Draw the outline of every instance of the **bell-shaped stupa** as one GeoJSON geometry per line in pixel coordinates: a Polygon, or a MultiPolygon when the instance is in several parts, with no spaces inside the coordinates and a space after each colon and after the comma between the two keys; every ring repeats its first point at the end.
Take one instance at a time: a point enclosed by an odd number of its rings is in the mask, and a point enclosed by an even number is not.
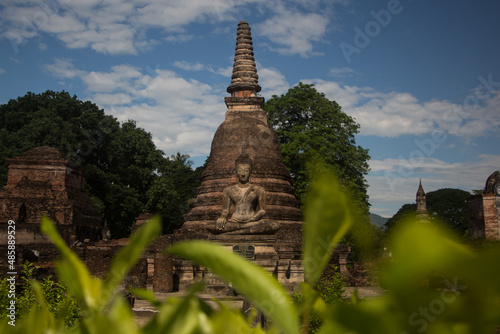
{"type": "Polygon", "coordinates": [[[290,183],[290,175],[283,163],[280,144],[276,132],[268,123],[266,113],[263,109],[264,98],[256,95],[261,89],[258,83],[258,77],[256,68],[250,27],[246,21],[241,21],[238,25],[234,63],[231,82],[227,89],[231,96],[224,99],[227,109],[224,122],[218,127],[212,142],[210,155],[205,170],[202,175],[202,183],[199,189],[199,193],[190,212],[185,217],[185,222],[182,229],[197,229],[204,228],[207,223],[215,221],[222,213],[222,194],[225,187],[237,182],[235,171],[235,161],[242,153],[246,153],[253,161],[251,182],[264,188],[267,195],[267,208],[264,218],[276,221],[281,224],[300,224],[302,217],[293,188],[290,183]]]}

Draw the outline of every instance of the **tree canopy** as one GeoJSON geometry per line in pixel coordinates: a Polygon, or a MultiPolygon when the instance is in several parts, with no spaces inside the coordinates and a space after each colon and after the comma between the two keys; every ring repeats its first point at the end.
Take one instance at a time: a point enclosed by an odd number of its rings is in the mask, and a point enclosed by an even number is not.
{"type": "Polygon", "coordinates": [[[337,175],[346,189],[368,209],[367,183],[365,177],[369,170],[368,162],[369,158],[368,150],[356,145],[355,135],[359,132],[359,124],[350,116],[341,111],[341,106],[325,97],[324,93],[318,92],[312,84],[300,83],[279,97],[275,95],[265,103],[264,107],[268,114],[269,123],[276,130],[282,149],[283,160],[291,175],[292,183],[296,191],[296,195],[303,204],[315,173],[311,171],[314,161],[314,166],[321,165],[333,170],[337,175]]]}
{"type": "MultiPolygon", "coordinates": [[[[467,236],[469,225],[469,212],[467,200],[471,195],[469,192],[458,189],[444,188],[426,194],[428,214],[430,220],[440,222],[444,224],[453,230],[458,234],[462,236],[467,236]]],[[[393,217],[386,222],[386,227],[391,228],[404,220],[415,216],[417,207],[416,204],[404,204],[393,217]]]]}
{"type": "Polygon", "coordinates": [[[469,192],[458,189],[445,188],[430,192],[426,195],[427,201],[427,205],[429,212],[436,216],[445,224],[455,231],[460,235],[466,235],[469,228],[469,210],[467,200],[471,195],[469,192]]]}
{"type": "Polygon", "coordinates": [[[344,241],[351,244],[353,252],[360,255],[370,255],[373,251],[375,240],[376,228],[370,224],[369,213],[369,205],[367,191],[368,186],[365,177],[369,170],[368,162],[370,158],[367,150],[356,144],[355,136],[359,131],[360,126],[352,117],[343,112],[337,102],[329,100],[324,93],[318,92],[312,84],[300,83],[279,97],[275,95],[265,103],[264,109],[267,111],[269,124],[275,129],[281,145],[283,160],[291,175],[291,182],[295,190],[295,194],[304,208],[311,185],[316,178],[328,171],[333,171],[339,179],[343,191],[347,194],[350,204],[355,210],[354,225],[350,233],[346,235],[344,241]]]}
{"type": "Polygon", "coordinates": [[[82,101],[64,91],[60,92],[47,91],[40,94],[29,93],[0,106],[0,186],[5,185],[7,178],[7,165],[5,158],[17,156],[34,147],[47,145],[60,149],[70,159],[82,165],[84,169],[88,194],[107,222],[113,237],[127,236],[136,217],[143,211],[160,212],[164,218],[164,232],[181,226],[183,222],[182,215],[186,210],[188,199],[194,196],[198,180],[197,175],[190,167],[189,156],[178,153],[176,158],[168,159],[153,143],[151,134],[136,125],[136,121],[130,120],[120,124],[117,120],[89,101],[82,101]]]}
{"type": "Polygon", "coordinates": [[[411,219],[416,217],[417,204],[404,204],[396,213],[396,214],[386,221],[385,226],[387,229],[391,229],[399,223],[405,220],[411,219]]]}

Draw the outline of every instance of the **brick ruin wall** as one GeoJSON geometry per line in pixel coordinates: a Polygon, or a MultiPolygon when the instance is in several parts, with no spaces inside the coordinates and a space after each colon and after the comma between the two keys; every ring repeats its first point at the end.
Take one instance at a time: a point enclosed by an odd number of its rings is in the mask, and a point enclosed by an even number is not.
{"type": "Polygon", "coordinates": [[[489,240],[500,240],[500,231],[499,227],[500,217],[500,196],[496,196],[495,194],[481,194],[479,195],[475,195],[468,199],[469,210],[470,214],[469,219],[469,235],[472,240],[484,239],[489,240]]]}

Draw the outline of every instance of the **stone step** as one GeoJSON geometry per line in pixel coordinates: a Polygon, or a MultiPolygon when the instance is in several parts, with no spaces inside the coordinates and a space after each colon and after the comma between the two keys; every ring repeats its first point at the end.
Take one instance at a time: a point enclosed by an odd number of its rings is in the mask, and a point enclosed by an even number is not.
{"type": "MultiPolygon", "coordinates": [[[[135,301],[134,306],[132,310],[134,314],[137,324],[141,327],[147,323],[158,311],[158,310],[147,301],[136,297],[135,301]]],[[[232,309],[241,309],[243,302],[243,296],[226,296],[214,295],[207,293],[199,294],[198,297],[209,304],[213,308],[217,309],[218,305],[214,300],[214,297],[224,305],[232,309]]],[[[165,300],[165,298],[181,298],[187,294],[183,292],[177,292],[175,293],[155,293],[156,298],[161,301],[165,300]]]]}

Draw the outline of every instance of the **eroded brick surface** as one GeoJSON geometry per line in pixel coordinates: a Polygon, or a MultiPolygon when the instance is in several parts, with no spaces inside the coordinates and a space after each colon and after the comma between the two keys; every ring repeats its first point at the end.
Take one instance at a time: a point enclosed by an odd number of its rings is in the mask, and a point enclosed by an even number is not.
{"type": "MultiPolygon", "coordinates": [[[[80,241],[98,239],[101,227],[101,220],[96,209],[92,205],[89,198],[84,191],[85,183],[82,168],[73,164],[63,156],[59,150],[51,147],[39,147],[28,151],[18,157],[7,159],[9,164],[7,184],[0,190],[0,240],[4,240],[1,247],[6,249],[1,253],[6,255],[8,223],[10,219],[15,222],[16,251],[17,255],[16,263],[20,265],[25,261],[35,262],[42,266],[50,265],[56,253],[55,249],[46,236],[41,233],[40,224],[42,215],[49,217],[56,225],[59,232],[67,244],[71,246],[80,241]]],[[[5,264],[6,259],[2,256],[0,263],[5,264]]]]}
{"type": "Polygon", "coordinates": [[[499,192],[500,186],[500,174],[497,170],[487,178],[483,194],[475,195],[468,199],[468,203],[470,215],[469,220],[469,235],[471,239],[500,240],[500,231],[499,227],[500,219],[500,196],[499,192]]]}

